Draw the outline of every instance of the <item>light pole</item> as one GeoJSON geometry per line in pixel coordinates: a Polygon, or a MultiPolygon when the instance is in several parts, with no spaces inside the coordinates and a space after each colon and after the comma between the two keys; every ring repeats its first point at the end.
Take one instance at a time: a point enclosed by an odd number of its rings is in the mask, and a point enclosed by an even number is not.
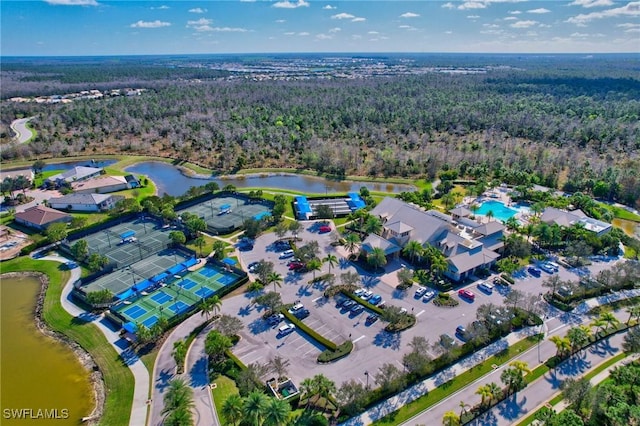
{"type": "Polygon", "coordinates": [[[111,249],[111,245],[109,233],[106,231],[105,230],[106,237],[107,235],[108,243],[108,244],[111,249]]]}
{"type": "Polygon", "coordinates": [[[369,387],[369,375],[368,371],[365,371],[364,374],[366,377],[366,388],[368,391],[369,387]]]}

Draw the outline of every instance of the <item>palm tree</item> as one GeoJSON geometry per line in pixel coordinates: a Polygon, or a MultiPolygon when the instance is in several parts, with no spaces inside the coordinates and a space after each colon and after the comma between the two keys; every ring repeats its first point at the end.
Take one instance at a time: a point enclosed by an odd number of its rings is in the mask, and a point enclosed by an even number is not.
{"type": "Polygon", "coordinates": [[[561,357],[570,352],[571,348],[571,343],[569,339],[565,337],[557,336],[553,336],[548,339],[556,345],[557,351],[556,356],[561,357]]]}
{"type": "Polygon", "coordinates": [[[490,223],[491,221],[495,214],[494,214],[493,210],[489,210],[485,215],[485,216],[490,223]]]}
{"type": "Polygon", "coordinates": [[[606,312],[601,312],[599,319],[603,321],[605,324],[605,330],[616,327],[620,322],[611,312],[605,311],[606,312]]]}
{"type": "Polygon", "coordinates": [[[252,426],[260,426],[264,418],[268,404],[268,397],[260,391],[254,390],[245,398],[243,406],[243,418],[252,426]]]}
{"type": "Polygon", "coordinates": [[[459,404],[459,406],[461,410],[459,418],[460,417],[461,419],[463,415],[467,412],[467,408],[471,407],[464,401],[460,401],[459,404]]]}
{"type": "Polygon", "coordinates": [[[492,382],[487,385],[490,392],[491,397],[490,398],[490,402],[493,400],[498,400],[503,397],[502,396],[502,390],[500,386],[494,382],[492,382]]]}
{"type": "Polygon", "coordinates": [[[239,394],[232,394],[225,400],[222,406],[221,410],[222,414],[227,421],[232,423],[234,426],[238,424],[243,418],[243,406],[244,402],[242,398],[239,394]]]}
{"type": "Polygon", "coordinates": [[[379,247],[375,247],[367,256],[367,261],[374,269],[378,269],[380,267],[384,266],[387,262],[386,256],[384,250],[379,247]]]}
{"type": "Polygon", "coordinates": [[[202,256],[202,247],[205,245],[206,241],[203,236],[199,236],[193,240],[193,244],[194,244],[199,248],[200,256],[201,258],[202,256]]]}
{"type": "Polygon", "coordinates": [[[315,280],[316,276],[316,271],[320,270],[322,263],[318,258],[312,258],[306,265],[307,269],[313,271],[313,280],[315,280]]]}
{"type": "MultiPolygon", "coordinates": [[[[191,417],[191,410],[195,405],[193,399],[193,389],[188,385],[184,379],[180,378],[175,378],[170,381],[169,382],[167,390],[164,396],[164,406],[162,413],[168,419],[178,417],[178,412],[184,411],[187,413],[179,413],[182,418],[187,414],[191,417]]],[[[192,420],[188,423],[176,423],[174,420],[173,424],[178,424],[185,425],[192,424],[192,420]]]]}
{"type": "Polygon", "coordinates": [[[448,426],[458,426],[461,424],[460,417],[453,411],[446,411],[443,417],[443,425],[448,426]]]}
{"type": "Polygon", "coordinates": [[[629,307],[625,310],[629,313],[629,317],[625,324],[629,325],[632,319],[635,317],[636,321],[640,320],[640,305],[636,305],[634,306],[629,307]]]}
{"type": "Polygon", "coordinates": [[[329,268],[329,269],[328,273],[331,274],[331,269],[332,267],[337,265],[338,261],[338,258],[334,255],[330,253],[329,253],[322,261],[328,264],[329,268]]]}
{"type": "Polygon", "coordinates": [[[481,406],[485,406],[487,399],[491,401],[492,396],[492,392],[488,384],[480,386],[475,393],[481,396],[481,406]]]}
{"type": "Polygon", "coordinates": [[[269,398],[269,399],[264,410],[264,426],[283,426],[288,424],[289,416],[291,409],[289,403],[283,400],[278,399],[274,398],[269,398]]]}
{"type": "Polygon", "coordinates": [[[503,383],[507,386],[507,394],[515,393],[524,386],[524,379],[522,373],[515,368],[511,367],[504,370],[501,375],[501,379],[503,383]]]}
{"type": "Polygon", "coordinates": [[[280,378],[284,378],[287,374],[287,369],[290,363],[289,360],[283,358],[279,356],[274,357],[267,365],[271,372],[273,372],[276,376],[276,388],[280,378]]]}
{"type": "Polygon", "coordinates": [[[416,257],[420,258],[422,254],[423,250],[423,246],[416,240],[412,240],[407,243],[403,249],[403,254],[410,258],[412,265],[414,262],[416,257]]]}
{"type": "Polygon", "coordinates": [[[191,410],[186,408],[180,407],[167,415],[164,420],[163,425],[166,426],[189,426],[193,425],[193,414],[191,410]]]}
{"type": "Polygon", "coordinates": [[[438,252],[439,253],[431,258],[430,271],[434,276],[439,276],[443,273],[448,269],[449,265],[447,260],[442,253],[438,252]]]}
{"type": "Polygon", "coordinates": [[[355,233],[351,233],[347,235],[346,234],[344,246],[347,251],[352,255],[358,248],[361,241],[359,235],[355,233]]]}
{"type": "Polygon", "coordinates": [[[203,299],[200,303],[201,315],[205,315],[207,320],[209,319],[209,315],[213,312],[215,316],[219,313],[222,303],[219,296],[215,295],[207,299],[203,299]]]}
{"type": "Polygon", "coordinates": [[[519,228],[519,223],[515,216],[513,216],[506,220],[505,224],[507,229],[513,232],[518,230],[519,228]]]}
{"type": "Polygon", "coordinates": [[[571,353],[576,352],[576,350],[583,347],[589,340],[591,333],[591,329],[585,325],[581,325],[576,327],[572,327],[567,333],[567,337],[571,344],[571,353]]]}
{"type": "Polygon", "coordinates": [[[273,283],[274,287],[274,292],[278,292],[277,291],[276,287],[281,287],[282,282],[283,280],[282,276],[278,273],[274,271],[274,272],[269,273],[267,277],[267,284],[273,283]]]}
{"type": "Polygon", "coordinates": [[[318,395],[326,399],[330,399],[331,395],[336,392],[336,387],[334,382],[322,374],[317,374],[312,378],[313,383],[318,395]]]}
{"type": "Polygon", "coordinates": [[[380,219],[374,216],[369,216],[366,220],[363,227],[363,231],[367,233],[368,234],[379,234],[382,230],[382,224],[380,219]]]}
{"type": "Polygon", "coordinates": [[[597,318],[593,320],[589,325],[596,328],[596,335],[605,328],[606,323],[601,318],[597,318]]]}

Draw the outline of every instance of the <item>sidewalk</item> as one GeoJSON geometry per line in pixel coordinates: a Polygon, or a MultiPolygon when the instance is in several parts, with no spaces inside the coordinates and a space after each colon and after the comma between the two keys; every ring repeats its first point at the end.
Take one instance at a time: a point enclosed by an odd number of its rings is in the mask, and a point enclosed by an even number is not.
{"type": "Polygon", "coordinates": [[[214,328],[214,324],[211,323],[196,336],[191,345],[187,354],[185,370],[188,381],[194,392],[194,399],[195,403],[194,414],[194,425],[199,426],[219,426],[220,424],[214,405],[209,381],[208,370],[208,358],[204,351],[206,336],[214,328]]]}
{"type": "MultiPolygon", "coordinates": [[[[147,414],[147,402],[149,390],[149,374],[145,366],[135,353],[129,347],[128,342],[121,338],[118,331],[102,316],[92,315],[80,308],[72,302],[71,296],[71,292],[73,288],[73,283],[79,279],[81,272],[80,268],[71,269],[71,277],[64,287],[62,292],[60,301],[63,308],[70,314],[75,317],[81,317],[83,322],[88,320],[97,326],[100,331],[104,334],[107,340],[114,348],[119,355],[123,363],[127,365],[133,374],[134,382],[134,391],[131,414],[129,422],[129,426],[138,426],[146,424],[147,414]]],[[[42,259],[65,263],[70,261],[62,256],[54,255],[43,257],[42,259]]]]}

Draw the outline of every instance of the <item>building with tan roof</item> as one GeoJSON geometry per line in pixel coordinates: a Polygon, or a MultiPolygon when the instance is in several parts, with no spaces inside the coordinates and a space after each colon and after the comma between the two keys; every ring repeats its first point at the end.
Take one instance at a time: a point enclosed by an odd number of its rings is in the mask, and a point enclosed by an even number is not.
{"type": "Polygon", "coordinates": [[[41,205],[37,205],[15,214],[15,221],[20,224],[36,229],[43,230],[53,223],[62,222],[69,222],[72,220],[72,216],[66,213],[41,205]]]}

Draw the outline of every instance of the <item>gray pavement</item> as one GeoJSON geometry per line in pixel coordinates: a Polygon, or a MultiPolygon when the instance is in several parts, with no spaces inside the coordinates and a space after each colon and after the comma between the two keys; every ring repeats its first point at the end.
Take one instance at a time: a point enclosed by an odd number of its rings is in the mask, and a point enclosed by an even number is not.
{"type": "Polygon", "coordinates": [[[190,385],[194,391],[194,399],[195,403],[194,414],[194,425],[199,426],[216,426],[220,424],[213,402],[208,373],[208,358],[204,350],[206,336],[213,328],[213,324],[208,324],[194,340],[187,353],[186,366],[186,374],[190,385]]]}
{"type": "MultiPolygon", "coordinates": [[[[71,296],[71,292],[73,288],[73,283],[80,278],[81,268],[76,268],[71,271],[71,277],[63,289],[60,300],[63,308],[74,317],[78,317],[83,321],[90,322],[96,325],[116,351],[120,356],[123,362],[128,366],[134,377],[134,391],[131,415],[129,421],[129,426],[139,426],[146,424],[147,414],[147,402],[149,390],[149,374],[145,366],[130,347],[127,341],[120,337],[118,329],[102,316],[94,315],[83,310],[73,303],[71,296]]],[[[50,260],[63,263],[70,261],[62,256],[52,255],[42,258],[45,260],[50,260]]]]}
{"type": "Polygon", "coordinates": [[[29,117],[27,118],[17,119],[12,122],[10,126],[12,130],[16,133],[16,138],[18,143],[21,144],[29,141],[33,136],[32,130],[27,127],[27,123],[35,117],[29,117]]]}

